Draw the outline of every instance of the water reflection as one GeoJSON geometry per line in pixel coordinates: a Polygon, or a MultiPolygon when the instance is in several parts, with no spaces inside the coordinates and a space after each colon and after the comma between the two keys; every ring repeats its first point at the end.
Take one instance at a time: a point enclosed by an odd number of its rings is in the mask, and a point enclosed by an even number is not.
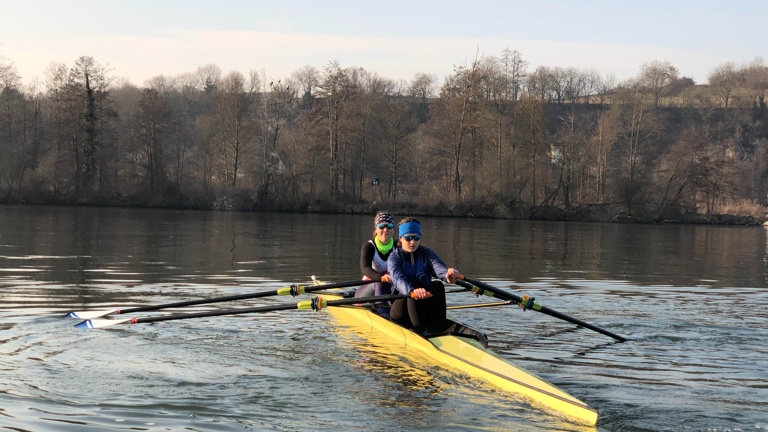
{"type": "Polygon", "coordinates": [[[340,345],[354,347],[355,356],[352,369],[363,377],[364,383],[352,386],[349,396],[360,410],[372,405],[380,408],[385,412],[394,410],[396,414],[383,419],[395,427],[407,430],[420,429],[433,430],[438,422],[441,430],[472,431],[510,431],[509,421],[514,423],[514,430],[529,430],[594,431],[595,428],[576,425],[562,420],[554,413],[542,419],[541,408],[532,408],[529,401],[498,389],[483,381],[475,380],[459,372],[443,369],[422,353],[393,343],[389,337],[350,319],[343,327],[334,327],[332,332],[340,345]],[[491,421],[476,407],[486,407],[501,410],[505,413],[491,421]],[[454,404],[455,400],[463,401],[464,406],[458,407],[454,404]],[[446,415],[455,420],[446,422],[446,415]]]}
{"type": "MultiPolygon", "coordinates": [[[[459,430],[579,430],[456,372],[434,369],[426,362],[339,330],[326,314],[300,311],[177,321],[83,332],[61,317],[66,311],[104,306],[127,307],[271,290],[296,282],[309,282],[310,275],[338,281],[358,279],[358,248],[370,235],[370,216],[265,214],[42,207],[0,207],[0,426],[18,430],[144,429],[149,430],[360,430],[422,429],[459,430]]],[[[466,274],[520,294],[532,294],[541,304],[631,338],[622,344],[544,315],[510,306],[451,310],[452,317],[489,332],[490,348],[600,409],[599,430],[669,430],[671,417],[693,430],[765,429],[767,404],[763,375],[768,357],[768,293],[766,279],[768,247],[764,228],[742,228],[554,223],[490,220],[422,218],[426,244],[466,274]]],[[[278,299],[237,302],[220,307],[248,307],[297,299],[278,299]]],[[[450,294],[452,305],[483,301],[466,293],[450,294]]],[[[184,311],[210,310],[208,306],[184,311]]]]}
{"type": "Polygon", "coordinates": [[[760,228],[729,228],[705,226],[657,226],[584,223],[558,223],[511,221],[461,221],[465,226],[453,232],[456,237],[450,242],[459,246],[448,255],[447,261],[457,260],[459,266],[472,268],[476,275],[491,275],[524,283],[545,277],[560,279],[579,277],[594,280],[630,280],[643,283],[685,286],[702,284],[720,286],[766,286],[764,260],[766,253],[764,229],[760,228]]]}
{"type": "MultiPolygon", "coordinates": [[[[0,249],[10,253],[0,253],[0,268],[17,273],[29,272],[26,277],[32,280],[53,280],[80,287],[103,282],[134,283],[138,280],[148,283],[166,282],[170,277],[192,279],[216,274],[236,280],[240,274],[257,275],[264,278],[302,281],[315,274],[340,280],[357,277],[357,255],[360,245],[370,236],[369,217],[350,215],[280,215],[268,214],[45,207],[39,208],[1,207],[0,216],[6,223],[0,229],[0,249]],[[93,272],[102,269],[101,277],[93,272]]],[[[744,286],[765,287],[767,251],[765,228],[730,228],[706,226],[655,226],[585,223],[556,223],[498,220],[422,218],[426,245],[436,250],[449,264],[469,270],[476,277],[492,276],[527,284],[540,278],[631,281],[654,285],[697,286],[744,286]]]]}

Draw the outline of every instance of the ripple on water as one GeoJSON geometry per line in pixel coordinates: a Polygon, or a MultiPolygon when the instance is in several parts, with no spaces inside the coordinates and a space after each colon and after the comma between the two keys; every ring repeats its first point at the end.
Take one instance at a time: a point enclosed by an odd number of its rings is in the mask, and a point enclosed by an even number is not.
{"type": "MultiPolygon", "coordinates": [[[[81,331],[61,317],[65,311],[102,306],[153,304],[273,289],[309,279],[310,269],[334,275],[351,268],[343,253],[350,240],[347,236],[323,235],[324,228],[350,227],[329,216],[329,225],[312,225],[306,215],[255,216],[251,214],[150,213],[127,219],[121,210],[75,231],[71,225],[87,216],[85,209],[60,210],[40,223],[61,227],[59,243],[26,224],[31,212],[18,221],[24,228],[2,231],[0,335],[0,426],[20,430],[202,430],[433,430],[582,430],[549,416],[510,395],[393,349],[385,350],[352,334],[340,333],[323,313],[290,312],[117,326],[103,331],[81,331]],[[312,243],[304,241],[308,227],[319,236],[312,243]],[[226,221],[210,229],[212,219],[226,221]],[[96,225],[106,234],[92,232],[96,225]]],[[[730,247],[751,252],[734,258],[715,242],[708,257],[694,247],[657,256],[663,249],[648,247],[656,254],[632,257],[636,248],[615,248],[613,234],[586,249],[559,241],[566,235],[559,230],[529,241],[512,241],[520,227],[509,221],[488,222],[494,229],[476,230],[487,221],[472,221],[445,236],[470,234],[488,248],[458,248],[445,254],[467,270],[495,276],[491,284],[534,297],[544,305],[630,338],[625,344],[533,311],[523,312],[515,306],[451,311],[452,316],[489,332],[492,348],[599,409],[601,431],[678,431],[681,424],[693,431],[767,430],[764,370],[768,370],[768,291],[763,286],[765,275],[764,242],[747,248],[740,233],[730,247]],[[523,284],[505,278],[529,275],[523,284]],[[691,255],[703,265],[688,267],[691,255]]],[[[269,304],[296,299],[264,299],[193,309],[187,311],[269,304]]],[[[455,305],[484,301],[464,292],[448,297],[455,305]]],[[[598,226],[586,224],[568,228],[594,240],[598,226]]],[[[678,243],[709,246],[709,240],[691,235],[678,243]]],[[[551,227],[522,225],[525,233],[535,235],[551,227]]],[[[465,220],[440,220],[433,224],[465,224],[465,220]]],[[[608,232],[630,228],[610,226],[608,232]]],[[[369,234],[367,217],[363,238],[369,234]]],[[[656,240],[666,240],[669,229],[656,240]]]]}

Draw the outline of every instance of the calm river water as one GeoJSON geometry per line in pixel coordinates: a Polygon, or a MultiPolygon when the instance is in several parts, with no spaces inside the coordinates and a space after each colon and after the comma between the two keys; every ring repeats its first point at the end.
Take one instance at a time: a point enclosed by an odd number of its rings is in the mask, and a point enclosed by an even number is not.
{"type": "MultiPolygon", "coordinates": [[[[270,290],[309,280],[311,275],[334,281],[357,280],[359,248],[372,232],[371,216],[267,214],[54,207],[0,207],[0,428],[18,431],[136,430],[141,431],[339,431],[382,430],[489,431],[590,430],[560,420],[487,385],[388,349],[335,325],[329,313],[290,311],[114,326],[95,330],[76,329],[64,312],[107,306],[127,307],[270,290]]],[[[491,348],[595,407],[600,413],[597,431],[768,431],[768,238],[764,228],[556,223],[466,219],[423,218],[423,242],[467,275],[517,293],[534,295],[541,304],[630,338],[625,344],[541,314],[512,307],[451,310],[451,317],[487,331],[491,348]]],[[[297,300],[269,298],[186,308],[191,311],[264,305],[297,300]]],[[[469,293],[449,294],[449,305],[467,304],[479,301],[469,293]]]]}

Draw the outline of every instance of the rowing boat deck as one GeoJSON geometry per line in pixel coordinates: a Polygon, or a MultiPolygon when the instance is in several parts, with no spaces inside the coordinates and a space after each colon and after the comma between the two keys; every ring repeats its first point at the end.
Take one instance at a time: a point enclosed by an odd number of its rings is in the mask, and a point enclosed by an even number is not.
{"type": "MultiPolygon", "coordinates": [[[[487,340],[483,333],[462,324],[454,323],[449,333],[427,339],[397,324],[374,313],[367,308],[351,306],[329,307],[330,313],[343,324],[350,325],[364,330],[382,332],[407,349],[417,349],[445,366],[475,378],[481,378],[501,388],[524,397],[532,404],[575,422],[591,426],[596,424],[598,413],[583,402],[521,367],[517,366],[487,348],[487,340]]],[[[321,294],[329,300],[340,299],[339,295],[321,294]]]]}

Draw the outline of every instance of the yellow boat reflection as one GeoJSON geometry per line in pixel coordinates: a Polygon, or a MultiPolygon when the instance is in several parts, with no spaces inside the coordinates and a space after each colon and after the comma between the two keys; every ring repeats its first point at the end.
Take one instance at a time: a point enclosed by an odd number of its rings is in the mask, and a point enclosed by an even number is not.
{"type": "MultiPolygon", "coordinates": [[[[551,413],[583,425],[595,426],[598,416],[597,411],[583,402],[532,373],[502,357],[487,348],[487,340],[481,332],[459,323],[454,323],[449,334],[432,337],[427,339],[397,324],[374,313],[365,307],[353,306],[334,306],[327,309],[341,323],[372,339],[380,339],[377,335],[386,335],[386,345],[409,356],[422,357],[416,361],[431,359],[441,366],[473,378],[480,378],[498,387],[524,397],[529,403],[551,413]]],[[[337,300],[343,297],[339,295],[325,293],[321,295],[328,300],[337,300]]],[[[429,380],[427,376],[416,375],[416,381],[429,380]]]]}

